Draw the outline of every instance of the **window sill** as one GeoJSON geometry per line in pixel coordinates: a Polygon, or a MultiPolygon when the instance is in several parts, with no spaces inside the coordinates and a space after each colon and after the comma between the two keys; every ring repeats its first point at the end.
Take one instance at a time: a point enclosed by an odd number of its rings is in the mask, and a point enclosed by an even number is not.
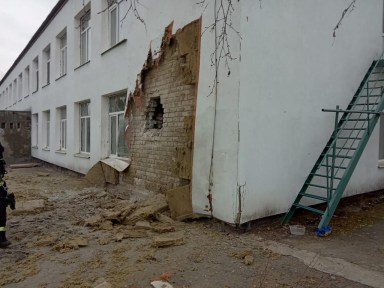
{"type": "Polygon", "coordinates": [[[50,85],[50,83],[45,84],[43,87],[42,85],[42,89],[50,85]]]}
{"type": "Polygon", "coordinates": [[[380,159],[378,162],[378,168],[384,168],[384,159],[380,159]]]}
{"type": "Polygon", "coordinates": [[[119,46],[127,41],[127,39],[124,39],[120,41],[114,45],[103,52],[101,54],[102,56],[116,47],[119,46]]]}
{"type": "Polygon", "coordinates": [[[49,147],[45,147],[41,149],[44,151],[50,151],[50,148],[49,147]]]}
{"type": "Polygon", "coordinates": [[[30,148],[34,149],[38,149],[38,146],[33,146],[30,148]]]}
{"type": "Polygon", "coordinates": [[[84,66],[85,66],[90,63],[90,60],[88,60],[88,61],[75,68],[74,67],[74,71],[75,71],[80,68],[84,66]]]}
{"type": "Polygon", "coordinates": [[[38,90],[38,89],[34,91],[31,93],[34,94],[39,91],[38,90]]]}
{"type": "Polygon", "coordinates": [[[68,154],[66,152],[66,150],[56,150],[55,153],[64,155],[68,154]]]}
{"type": "Polygon", "coordinates": [[[55,79],[55,81],[57,81],[66,76],[67,74],[66,73],[62,75],[55,79]]]}
{"type": "Polygon", "coordinates": [[[74,154],[74,157],[82,158],[86,159],[90,159],[90,154],[86,153],[76,153],[78,154],[74,154]]]}

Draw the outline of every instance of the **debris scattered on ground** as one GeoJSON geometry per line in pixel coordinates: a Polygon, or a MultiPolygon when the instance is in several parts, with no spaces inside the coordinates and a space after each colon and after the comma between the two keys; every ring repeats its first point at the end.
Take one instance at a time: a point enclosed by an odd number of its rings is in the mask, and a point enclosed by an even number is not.
{"type": "Polygon", "coordinates": [[[151,224],[147,221],[139,221],[135,224],[134,228],[138,230],[150,230],[152,229],[151,224]]]}
{"type": "Polygon", "coordinates": [[[155,236],[153,239],[153,246],[159,248],[171,246],[177,246],[185,244],[184,239],[184,237],[180,235],[168,235],[170,234],[163,236],[155,236]]]}
{"type": "Polygon", "coordinates": [[[66,251],[75,249],[76,250],[82,247],[84,247],[88,246],[88,241],[86,238],[80,236],[76,237],[68,238],[60,242],[56,245],[55,244],[54,249],[60,252],[66,252],[66,251]]]}
{"type": "Polygon", "coordinates": [[[167,282],[161,281],[152,281],[151,284],[154,288],[173,288],[173,286],[167,282]]]}
{"type": "Polygon", "coordinates": [[[112,288],[113,286],[109,283],[105,281],[104,282],[94,287],[95,288],[112,288]]]}
{"type": "Polygon", "coordinates": [[[37,176],[42,177],[46,177],[50,176],[50,173],[44,172],[39,172],[38,171],[37,176]]]}

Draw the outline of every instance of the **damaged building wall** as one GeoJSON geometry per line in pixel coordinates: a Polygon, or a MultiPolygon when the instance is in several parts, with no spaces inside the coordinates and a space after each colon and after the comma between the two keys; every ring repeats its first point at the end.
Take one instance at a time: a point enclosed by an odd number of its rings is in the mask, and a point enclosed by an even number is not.
{"type": "Polygon", "coordinates": [[[17,111],[0,111],[0,141],[4,148],[4,158],[8,165],[10,164],[19,163],[31,160],[30,136],[31,138],[31,113],[27,111],[23,112],[17,111]]]}
{"type": "Polygon", "coordinates": [[[189,185],[191,178],[194,121],[195,109],[196,81],[197,74],[200,27],[200,21],[196,20],[178,31],[172,36],[172,24],[166,28],[159,54],[152,55],[151,51],[140,75],[135,92],[130,95],[127,113],[129,124],[126,137],[129,144],[129,151],[131,162],[130,167],[123,180],[147,189],[159,192],[163,192],[178,186],[189,185]]]}

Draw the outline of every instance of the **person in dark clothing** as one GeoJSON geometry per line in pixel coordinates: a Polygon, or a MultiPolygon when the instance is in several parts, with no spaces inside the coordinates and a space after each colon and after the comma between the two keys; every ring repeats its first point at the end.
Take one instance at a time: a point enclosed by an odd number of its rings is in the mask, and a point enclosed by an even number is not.
{"type": "Polygon", "coordinates": [[[7,189],[6,183],[3,178],[6,173],[5,166],[5,162],[3,158],[4,147],[3,147],[0,142],[0,248],[4,248],[10,245],[11,244],[6,238],[6,207],[8,206],[9,202],[9,195],[7,189]]]}

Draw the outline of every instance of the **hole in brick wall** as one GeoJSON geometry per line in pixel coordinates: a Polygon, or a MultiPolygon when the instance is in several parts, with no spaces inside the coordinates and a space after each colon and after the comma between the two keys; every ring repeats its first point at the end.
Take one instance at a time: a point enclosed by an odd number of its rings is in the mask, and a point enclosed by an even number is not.
{"type": "Polygon", "coordinates": [[[1,122],[1,128],[4,129],[5,129],[6,125],[6,123],[5,122],[1,122]]]}
{"type": "Polygon", "coordinates": [[[162,105],[160,101],[160,97],[152,97],[154,98],[150,98],[150,99],[147,110],[147,128],[150,129],[161,129],[163,125],[163,118],[164,110],[162,105]]]}
{"type": "Polygon", "coordinates": [[[10,129],[13,129],[14,127],[14,123],[12,123],[8,124],[10,125],[10,129]]]}
{"type": "Polygon", "coordinates": [[[17,129],[20,129],[21,127],[21,123],[18,122],[17,125],[17,129]]]}

